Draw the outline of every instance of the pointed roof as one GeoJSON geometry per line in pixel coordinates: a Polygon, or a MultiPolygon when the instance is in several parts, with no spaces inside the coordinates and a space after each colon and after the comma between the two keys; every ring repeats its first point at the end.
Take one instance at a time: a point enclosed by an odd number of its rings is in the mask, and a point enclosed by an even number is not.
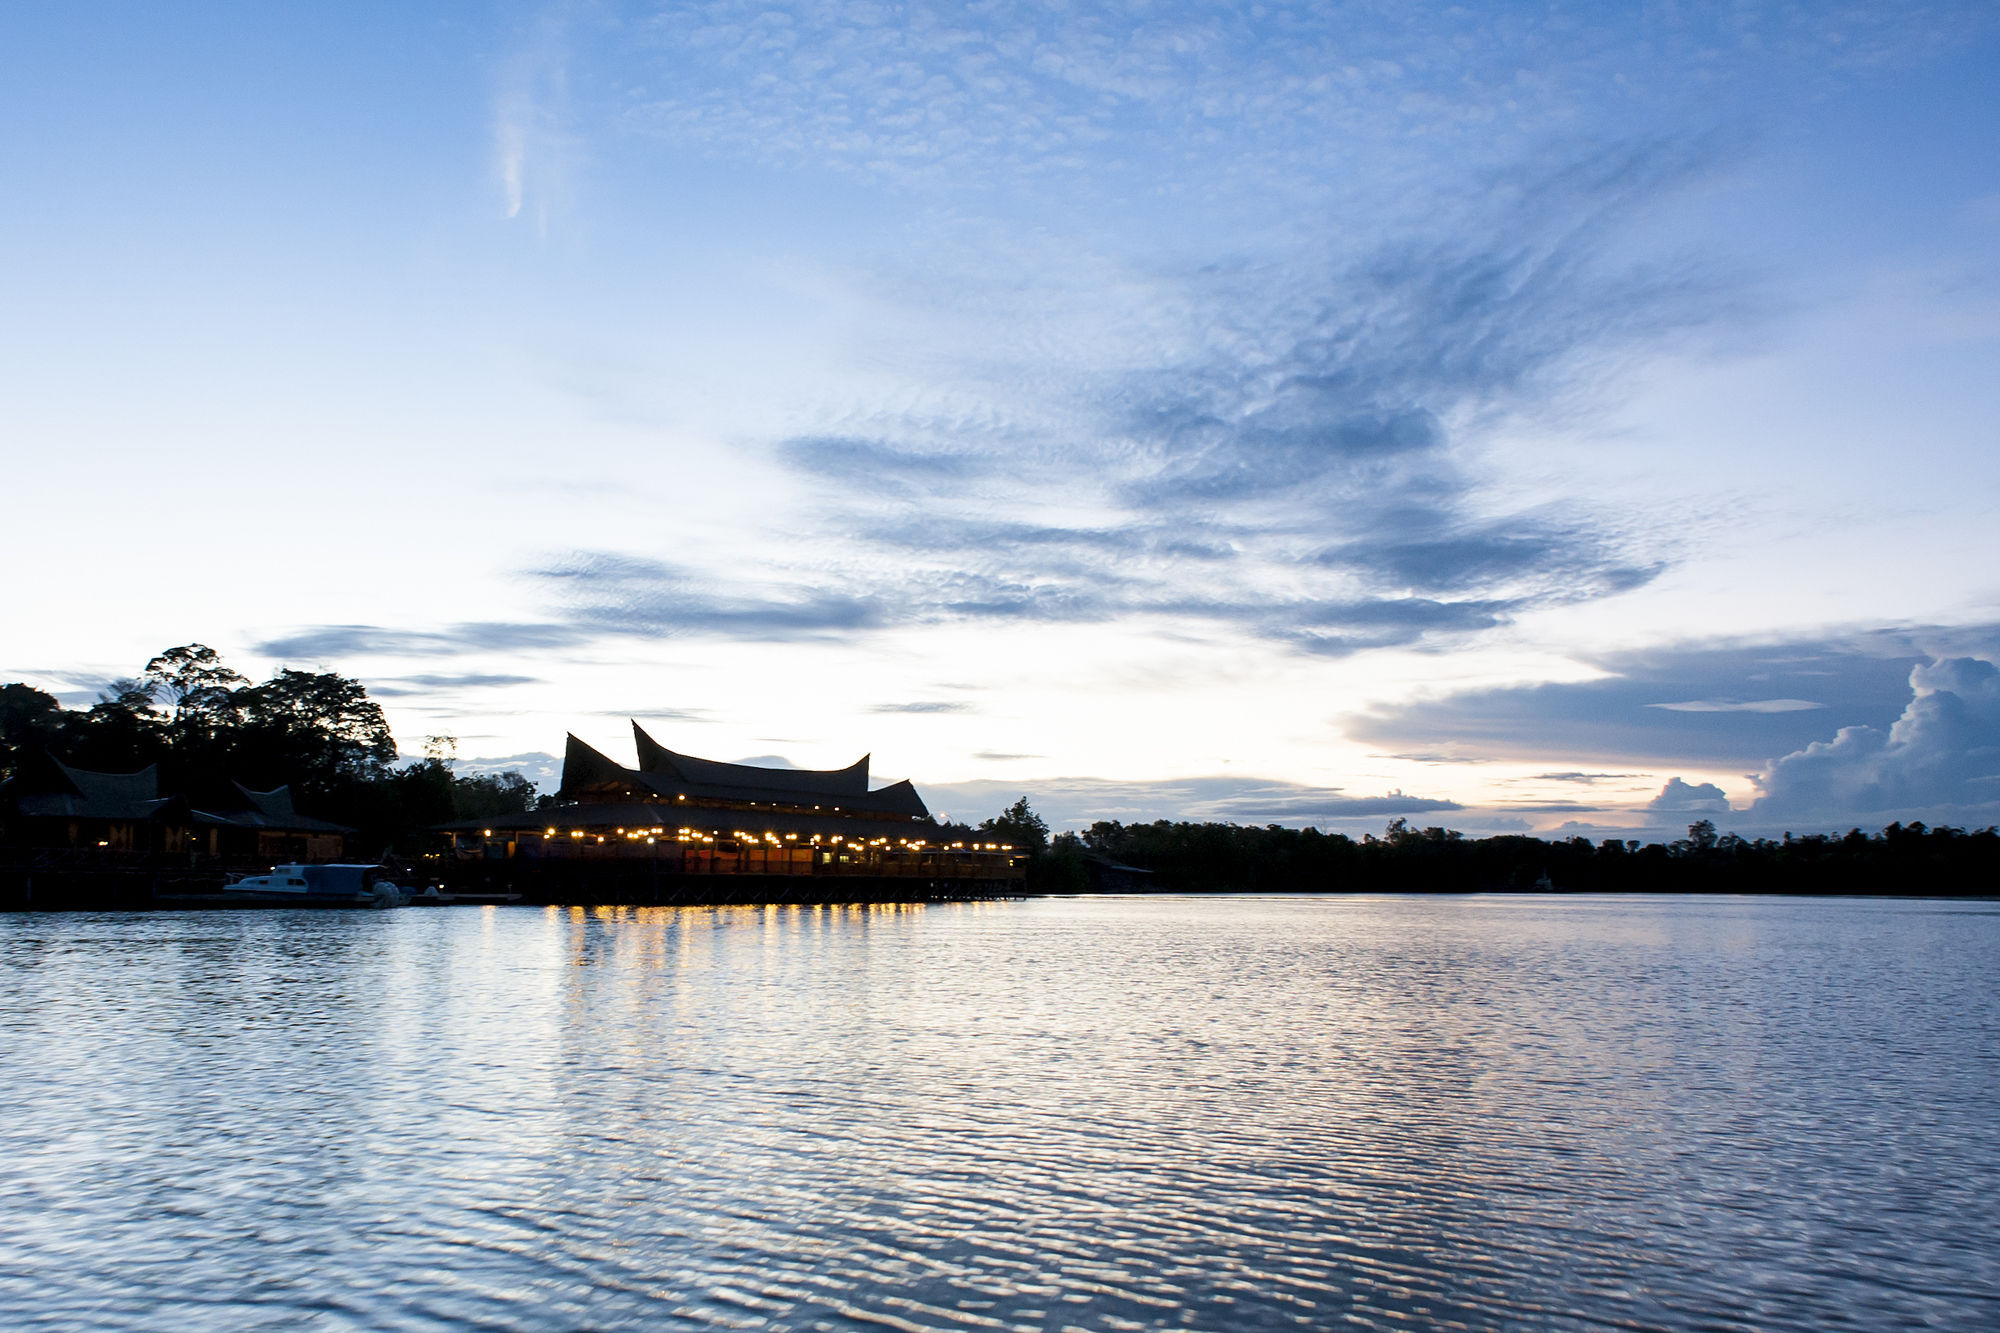
{"type": "Polygon", "coordinates": [[[44,763],[32,765],[10,788],[18,814],[26,816],[51,816],[111,820],[144,820],[169,803],[159,798],[157,765],[151,765],[132,773],[104,773],[73,767],[49,755],[44,763]]]}
{"type": "Polygon", "coordinates": [[[780,786],[789,791],[814,793],[827,796],[865,796],[868,792],[869,754],[843,770],[780,769],[716,761],[680,754],[658,744],[635,722],[631,722],[641,772],[672,776],[684,782],[706,786],[766,789],[780,786]]]}
{"type": "Polygon", "coordinates": [[[289,785],[282,785],[267,791],[256,791],[239,782],[231,781],[236,796],[217,811],[197,809],[193,813],[198,823],[290,832],[355,832],[352,828],[297,813],[289,785]]]}
{"type": "Polygon", "coordinates": [[[251,808],[267,820],[278,823],[295,819],[297,815],[289,785],[283,785],[268,791],[254,791],[239,782],[232,782],[234,786],[251,808]]]}
{"type": "Polygon", "coordinates": [[[299,832],[354,832],[351,828],[297,813],[288,785],[261,792],[232,781],[216,800],[203,799],[199,809],[185,795],[160,796],[157,765],[129,773],[105,773],[75,767],[42,753],[23,766],[23,771],[5,786],[4,804],[20,817],[85,819],[119,822],[157,820],[299,832]]]}
{"type": "Polygon", "coordinates": [[[614,791],[629,797],[767,803],[861,815],[882,815],[927,820],[930,812],[908,780],[871,791],[868,786],[869,756],[841,770],[784,769],[722,762],[681,754],[658,744],[634,722],[633,727],[640,767],[625,768],[572,735],[567,736],[562,783],[562,797],[573,801],[583,790],[614,791]]]}

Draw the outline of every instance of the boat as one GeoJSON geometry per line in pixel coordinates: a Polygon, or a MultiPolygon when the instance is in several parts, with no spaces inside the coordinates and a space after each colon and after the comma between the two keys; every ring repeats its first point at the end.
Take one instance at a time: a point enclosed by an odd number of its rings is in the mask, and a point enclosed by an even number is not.
{"type": "Polygon", "coordinates": [[[388,878],[386,869],[380,865],[291,863],[274,866],[267,874],[248,876],[224,885],[222,895],[243,904],[387,908],[408,905],[411,894],[388,878]]]}

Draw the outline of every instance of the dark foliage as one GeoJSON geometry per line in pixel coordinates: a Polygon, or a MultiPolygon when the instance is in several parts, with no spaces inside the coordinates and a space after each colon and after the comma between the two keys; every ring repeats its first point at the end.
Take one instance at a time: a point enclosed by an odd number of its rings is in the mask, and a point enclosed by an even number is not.
{"type": "Polygon", "coordinates": [[[300,811],[357,828],[349,853],[365,858],[387,851],[411,852],[427,842],[423,829],[442,822],[520,812],[536,805],[536,790],[520,773],[455,777],[449,759],[436,755],[412,766],[395,767],[396,745],[382,711],[359,682],[334,674],[282,669],[262,684],[250,683],[204,645],[190,644],[158,654],[135,679],[113,682],[87,710],[65,710],[54,697],[20,683],[0,685],[0,782],[37,754],[50,754],[78,768],[123,773],[158,764],[162,791],[185,793],[196,802],[229,800],[234,781],[259,791],[288,785],[300,811]]]}
{"type": "Polygon", "coordinates": [[[1751,840],[1720,834],[1707,819],[1690,826],[1687,838],[1665,844],[1613,839],[1546,841],[1522,835],[1472,839],[1443,828],[1415,829],[1399,818],[1378,838],[1280,827],[1158,821],[1150,824],[1096,823],[1083,835],[1061,834],[1031,869],[1030,884],[1051,892],[1084,892],[1105,885],[1107,867],[1128,866],[1150,872],[1143,884],[1160,892],[1468,892],[1495,891],[1783,893],[1978,896],[2000,894],[2000,831],[1892,824],[1875,837],[1860,832],[1751,840]]]}
{"type": "Polygon", "coordinates": [[[979,841],[997,842],[1025,850],[1031,855],[1038,855],[1046,850],[1049,844],[1049,834],[1046,822],[1031,809],[1028,799],[1024,796],[1009,806],[997,817],[983,821],[973,833],[979,841]]]}

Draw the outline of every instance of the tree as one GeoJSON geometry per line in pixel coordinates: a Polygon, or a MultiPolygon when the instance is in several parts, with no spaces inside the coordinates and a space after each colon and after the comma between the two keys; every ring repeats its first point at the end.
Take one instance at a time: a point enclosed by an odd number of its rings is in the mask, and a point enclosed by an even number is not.
{"type": "Polygon", "coordinates": [[[154,709],[152,688],[140,678],[111,681],[99,694],[97,702],[81,716],[73,715],[63,740],[66,760],[83,767],[129,772],[158,761],[162,752],[162,719],[154,709]]]}
{"type": "Polygon", "coordinates": [[[22,683],[0,684],[0,782],[12,777],[24,757],[37,751],[58,748],[71,717],[53,696],[22,683]]]}
{"type": "Polygon", "coordinates": [[[983,821],[976,830],[985,840],[1000,841],[1037,856],[1046,850],[1050,842],[1047,823],[1031,809],[1028,799],[1024,796],[1009,806],[997,817],[983,821]]]}
{"type": "Polygon", "coordinates": [[[169,726],[177,741],[198,733],[210,734],[236,719],[236,689],[248,683],[246,678],[223,664],[218,652],[196,642],[167,650],[148,661],[140,680],[151,699],[164,699],[170,708],[169,726]]]}
{"type": "Polygon", "coordinates": [[[502,773],[453,778],[453,797],[456,817],[462,819],[494,817],[522,813],[535,807],[539,794],[533,783],[517,770],[502,773]]]}
{"type": "Polygon", "coordinates": [[[281,669],[264,684],[236,691],[244,706],[248,746],[270,771],[265,776],[318,792],[346,783],[380,777],[397,750],[381,706],[368,698],[360,682],[333,674],[281,669]]]}

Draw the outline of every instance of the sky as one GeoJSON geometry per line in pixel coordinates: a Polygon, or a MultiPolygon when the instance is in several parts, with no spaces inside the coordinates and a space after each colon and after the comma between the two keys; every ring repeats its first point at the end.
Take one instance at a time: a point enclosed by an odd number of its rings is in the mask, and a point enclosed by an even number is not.
{"type": "Polygon", "coordinates": [[[1371,830],[1396,817],[1478,833],[1653,837],[1703,817],[1748,834],[2000,819],[2000,13],[1987,4],[1673,4],[613,3],[7,6],[0,18],[0,475],[7,480],[0,671],[81,706],[166,646],[202,641],[253,677],[286,665],[361,678],[411,754],[450,734],[468,770],[517,767],[550,784],[566,731],[629,759],[629,718],[689,754],[909,776],[940,813],[977,820],[1025,793],[1059,827],[1164,816],[1371,830]]]}

